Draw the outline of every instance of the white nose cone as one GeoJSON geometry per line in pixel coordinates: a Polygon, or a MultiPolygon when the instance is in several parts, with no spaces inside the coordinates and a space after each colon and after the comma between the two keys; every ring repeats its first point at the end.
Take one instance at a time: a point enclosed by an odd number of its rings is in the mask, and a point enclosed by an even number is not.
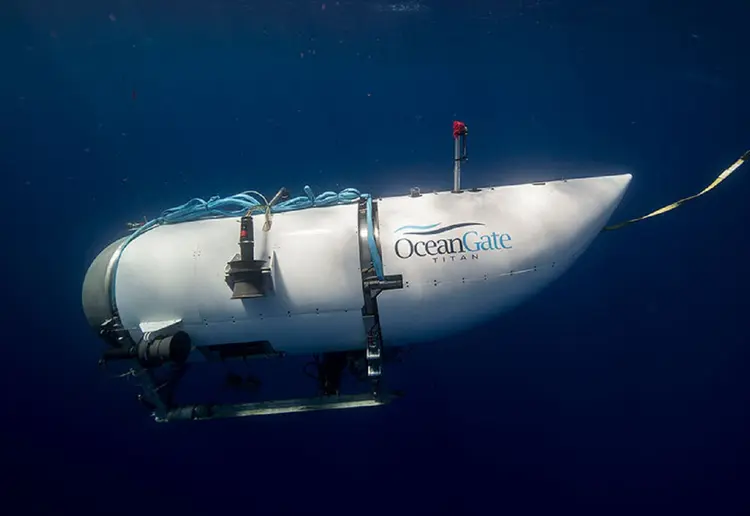
{"type": "Polygon", "coordinates": [[[378,204],[380,237],[385,274],[403,274],[405,289],[383,292],[379,298],[380,317],[387,344],[399,345],[451,335],[517,305],[558,277],[587,247],[604,226],[621,200],[632,178],[631,174],[618,175],[489,188],[478,192],[424,194],[414,199],[408,196],[383,199],[378,204]]]}

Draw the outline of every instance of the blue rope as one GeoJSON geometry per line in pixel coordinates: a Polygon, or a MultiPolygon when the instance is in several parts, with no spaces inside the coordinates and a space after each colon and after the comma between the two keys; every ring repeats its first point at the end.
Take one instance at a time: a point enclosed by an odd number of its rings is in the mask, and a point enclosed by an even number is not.
{"type": "MultiPolygon", "coordinates": [[[[135,238],[159,225],[179,223],[214,218],[222,218],[241,217],[249,211],[253,213],[264,213],[268,202],[264,196],[256,191],[246,191],[224,198],[213,196],[208,201],[198,198],[194,198],[184,204],[163,211],[160,216],[146,223],[135,231],[127,238],[113,264],[110,293],[112,307],[116,307],[116,295],[115,290],[117,269],[122,252],[135,238]]],[[[338,193],[329,191],[316,196],[308,185],[304,187],[305,196],[299,196],[276,204],[271,207],[271,213],[291,212],[309,208],[349,204],[362,199],[367,199],[368,244],[377,277],[383,281],[382,262],[375,242],[372,215],[372,197],[368,194],[362,194],[354,188],[347,188],[338,193]]]]}

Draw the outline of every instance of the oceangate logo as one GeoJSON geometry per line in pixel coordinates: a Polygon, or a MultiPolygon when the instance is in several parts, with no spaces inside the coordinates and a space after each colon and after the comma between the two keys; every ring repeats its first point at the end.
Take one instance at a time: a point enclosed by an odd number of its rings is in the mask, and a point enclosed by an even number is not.
{"type": "Polygon", "coordinates": [[[457,261],[471,259],[479,259],[482,252],[512,249],[511,237],[508,233],[486,232],[480,230],[486,224],[475,222],[464,222],[443,226],[439,223],[428,225],[408,225],[398,228],[395,233],[402,236],[397,239],[394,245],[394,249],[397,256],[402,259],[409,259],[414,257],[431,258],[435,262],[457,261]],[[465,228],[476,228],[464,231],[456,235],[447,234],[465,228]],[[429,238],[444,234],[444,237],[429,238]]]}

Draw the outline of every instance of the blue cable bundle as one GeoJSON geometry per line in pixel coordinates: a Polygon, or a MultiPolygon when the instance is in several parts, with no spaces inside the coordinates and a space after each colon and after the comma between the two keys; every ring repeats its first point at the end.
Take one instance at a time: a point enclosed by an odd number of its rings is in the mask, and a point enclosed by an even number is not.
{"type": "MultiPolygon", "coordinates": [[[[172,224],[214,218],[240,217],[249,212],[265,212],[268,202],[264,196],[256,191],[247,191],[224,198],[215,195],[206,201],[197,197],[181,205],[163,211],[159,217],[146,223],[131,234],[123,245],[114,263],[110,290],[112,306],[116,306],[115,283],[118,262],[123,250],[138,236],[159,225],[172,224]]],[[[368,194],[361,194],[357,189],[347,188],[338,193],[330,191],[324,192],[316,197],[309,186],[304,187],[305,196],[299,196],[276,204],[271,207],[271,213],[280,213],[300,210],[309,208],[349,204],[357,201],[361,198],[367,199],[367,220],[369,233],[368,242],[376,274],[379,279],[384,279],[381,261],[373,235],[372,206],[372,197],[368,194]]]]}
{"type": "MultiPolygon", "coordinates": [[[[247,191],[224,198],[215,196],[206,201],[202,199],[195,198],[182,205],[164,211],[155,221],[160,224],[170,224],[210,218],[231,217],[241,216],[250,211],[265,211],[268,202],[264,196],[256,191],[247,191]]],[[[309,186],[304,186],[305,195],[286,200],[271,207],[271,213],[277,213],[295,211],[308,208],[347,204],[357,201],[362,196],[358,190],[349,188],[337,193],[329,191],[323,193],[316,197],[309,186]]]]}

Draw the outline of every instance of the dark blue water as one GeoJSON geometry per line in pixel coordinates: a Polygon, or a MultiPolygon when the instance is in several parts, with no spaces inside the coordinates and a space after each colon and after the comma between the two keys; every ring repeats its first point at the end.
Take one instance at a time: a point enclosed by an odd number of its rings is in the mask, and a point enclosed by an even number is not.
{"type": "Polygon", "coordinates": [[[715,191],[669,214],[602,236],[563,278],[521,308],[455,340],[417,347],[391,374],[408,397],[385,408],[191,424],[156,425],[134,399],[135,387],[104,375],[95,365],[104,346],[88,329],[80,307],[80,283],[92,258],[129,222],[197,197],[258,189],[271,196],[282,185],[299,194],[306,183],[317,192],[353,187],[378,195],[401,194],[416,184],[426,190],[451,188],[451,121],[461,119],[470,127],[471,160],[464,169],[465,187],[629,170],[635,177],[615,219],[637,216],[702,188],[750,147],[748,4],[729,1],[439,1],[409,2],[212,0],[204,2],[11,0],[3,3],[0,25],[0,167],[5,200],[2,248],[5,282],[0,464],[4,507],[12,514],[553,514],[747,514],[750,448],[750,340],[747,336],[750,169],[740,169],[715,191]]]}

